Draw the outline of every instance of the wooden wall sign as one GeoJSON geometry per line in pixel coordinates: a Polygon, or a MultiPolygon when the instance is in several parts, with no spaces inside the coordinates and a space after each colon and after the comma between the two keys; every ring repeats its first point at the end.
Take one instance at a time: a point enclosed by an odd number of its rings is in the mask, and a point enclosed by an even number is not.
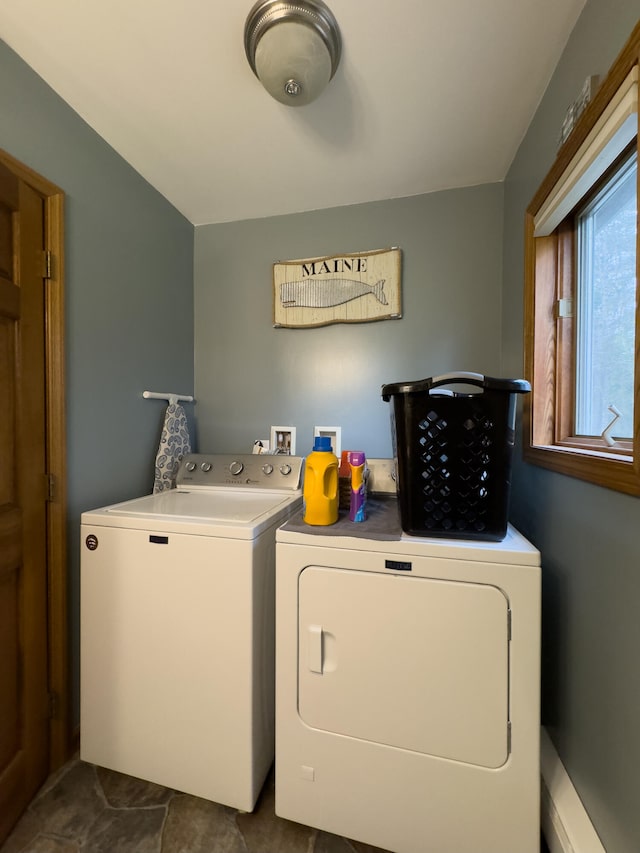
{"type": "Polygon", "coordinates": [[[401,250],[396,248],[349,254],[276,262],[273,266],[274,312],[274,327],[314,327],[337,323],[352,323],[401,318],[401,250]]]}

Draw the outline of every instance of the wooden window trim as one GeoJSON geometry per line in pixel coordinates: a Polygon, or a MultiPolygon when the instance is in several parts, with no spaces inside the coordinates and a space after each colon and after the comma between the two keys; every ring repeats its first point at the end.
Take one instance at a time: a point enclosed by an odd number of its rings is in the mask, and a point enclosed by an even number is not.
{"type": "MultiPolygon", "coordinates": [[[[574,318],[556,316],[557,299],[572,296],[574,255],[573,228],[564,222],[549,236],[535,237],[535,218],[589,133],[633,68],[640,65],[640,21],[597,93],[580,118],[573,132],[560,150],[557,159],[535,195],[525,214],[525,288],[524,359],[525,375],[531,384],[532,393],[525,398],[523,416],[524,446],[523,453],[525,461],[562,473],[630,494],[640,495],[640,307],[636,307],[636,318],[633,441],[620,441],[610,449],[600,438],[573,436],[574,388],[572,347],[574,318]]],[[[640,239],[637,234],[636,259],[636,282],[640,281],[640,239]]]]}

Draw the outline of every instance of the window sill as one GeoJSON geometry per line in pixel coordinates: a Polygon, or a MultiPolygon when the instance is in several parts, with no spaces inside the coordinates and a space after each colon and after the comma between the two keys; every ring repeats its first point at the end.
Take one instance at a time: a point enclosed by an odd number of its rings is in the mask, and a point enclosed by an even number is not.
{"type": "Polygon", "coordinates": [[[532,445],[523,449],[523,457],[525,461],[560,473],[594,483],[594,484],[633,495],[640,495],[640,464],[630,455],[611,452],[601,449],[578,448],[559,445],[532,445]]]}
{"type": "Polygon", "coordinates": [[[612,446],[608,446],[600,439],[593,439],[573,437],[559,440],[555,444],[550,446],[556,448],[561,451],[572,453],[583,454],[587,456],[605,459],[610,459],[611,461],[633,463],[633,450],[629,442],[617,442],[612,446]]]}

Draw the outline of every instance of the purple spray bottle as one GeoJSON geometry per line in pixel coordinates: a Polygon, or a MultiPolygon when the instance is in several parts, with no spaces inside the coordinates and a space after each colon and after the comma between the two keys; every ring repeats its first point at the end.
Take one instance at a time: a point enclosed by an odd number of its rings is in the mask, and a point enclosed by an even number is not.
{"type": "Polygon", "coordinates": [[[365,520],[365,504],[366,500],[364,476],[365,466],[366,460],[364,452],[358,451],[349,451],[347,456],[351,474],[351,481],[350,504],[349,517],[352,522],[361,522],[365,520]]]}

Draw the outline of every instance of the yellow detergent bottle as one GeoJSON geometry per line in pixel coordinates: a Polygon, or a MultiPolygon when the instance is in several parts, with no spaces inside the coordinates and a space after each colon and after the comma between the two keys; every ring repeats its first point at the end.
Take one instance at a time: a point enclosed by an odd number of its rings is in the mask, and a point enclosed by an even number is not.
{"type": "Polygon", "coordinates": [[[313,449],[306,459],[303,492],[303,519],[307,524],[321,526],[331,525],[338,520],[338,459],[332,451],[330,436],[316,436],[313,449]]]}

